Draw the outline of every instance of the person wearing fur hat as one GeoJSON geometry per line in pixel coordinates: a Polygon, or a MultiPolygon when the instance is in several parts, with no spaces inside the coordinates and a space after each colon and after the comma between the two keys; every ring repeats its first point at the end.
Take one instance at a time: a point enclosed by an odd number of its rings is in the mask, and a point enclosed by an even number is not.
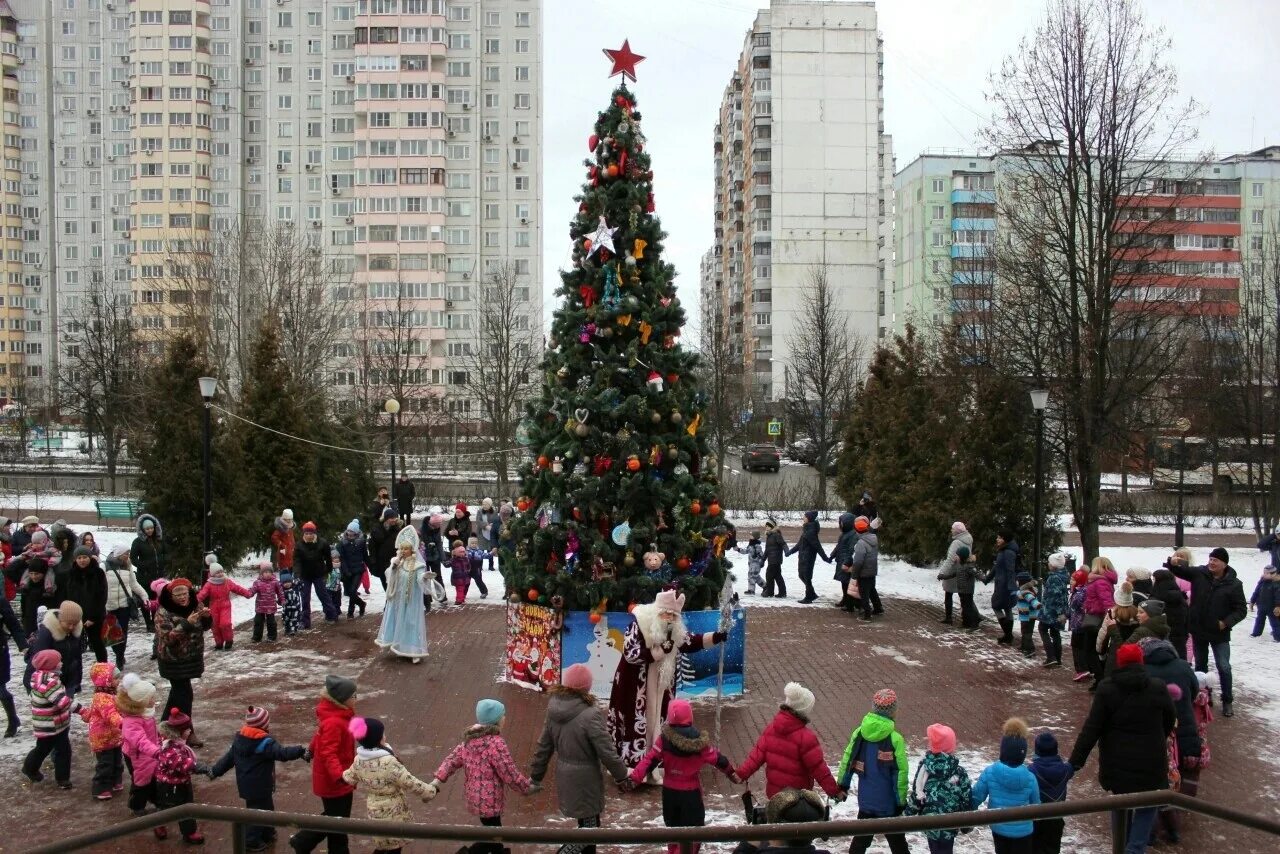
{"type": "Polygon", "coordinates": [[[90,667],[90,680],[94,690],[90,704],[80,710],[80,716],[88,725],[88,740],[95,757],[95,770],[92,786],[92,795],[99,800],[110,800],[115,793],[123,790],[123,746],[122,718],[116,702],[117,689],[122,677],[113,664],[101,662],[90,667]]]}
{"type": "MultiPolygon", "coordinates": [[[[669,703],[665,724],[648,751],[628,776],[632,785],[639,785],[653,769],[662,768],[662,799],[664,824],[669,827],[699,827],[705,825],[705,813],[699,773],[703,765],[709,765],[723,773],[734,783],[742,783],[729,760],[710,741],[708,735],[694,727],[692,707],[687,700],[675,699],[669,703]]],[[[679,854],[681,846],[675,842],[667,846],[667,854],[679,854]]],[[[691,850],[696,854],[701,845],[694,843],[691,850]]]]}
{"type": "Polygon", "coordinates": [[[357,607],[362,618],[366,611],[366,603],[360,595],[360,588],[367,571],[368,548],[366,540],[362,533],[359,520],[353,518],[335,544],[334,549],[338,558],[338,567],[344,593],[347,599],[347,619],[354,619],[357,607]]]}
{"type": "MultiPolygon", "coordinates": [[[[121,680],[116,696],[116,704],[121,715],[122,753],[130,772],[131,785],[127,805],[132,815],[139,816],[143,814],[148,803],[157,804],[155,779],[156,759],[161,745],[154,712],[157,691],[153,683],[143,680],[136,673],[128,673],[121,680]]],[[[166,833],[162,828],[155,831],[158,838],[165,838],[166,833]]]]}
{"type": "Polygon", "coordinates": [[[397,656],[409,658],[415,664],[428,653],[427,625],[423,604],[423,599],[430,580],[429,573],[419,554],[417,532],[410,525],[400,529],[396,540],[397,554],[388,568],[387,593],[381,623],[374,643],[397,656]]]}
{"type": "Polygon", "coordinates": [[[393,508],[389,506],[383,509],[381,519],[370,529],[368,537],[369,559],[369,569],[372,575],[378,578],[384,590],[387,591],[388,583],[386,573],[397,553],[397,540],[403,528],[407,527],[393,508]]]}
{"type": "MultiPolygon", "coordinates": [[[[1025,765],[1029,731],[1025,722],[1018,718],[1011,718],[1004,723],[998,761],[985,768],[973,787],[971,809],[976,810],[989,800],[989,809],[1000,809],[1033,805],[1040,802],[1039,785],[1035,776],[1025,765]]],[[[996,854],[1033,854],[1033,822],[1029,820],[993,824],[991,830],[996,854]]]]}
{"type": "MultiPolygon", "coordinates": [[[[531,764],[529,776],[533,783],[540,785],[547,772],[551,757],[556,754],[556,788],[560,813],[576,820],[578,827],[599,827],[604,804],[604,795],[600,769],[601,764],[619,786],[627,781],[628,770],[606,730],[604,716],[591,692],[593,681],[592,673],[586,665],[579,663],[564,669],[561,676],[561,684],[552,688],[545,721],[531,764]]],[[[595,846],[574,846],[579,854],[595,854],[595,846]]]]}
{"type": "Polygon", "coordinates": [[[31,678],[35,671],[32,661],[35,655],[45,650],[56,650],[61,658],[61,681],[63,689],[72,697],[79,693],[83,677],[82,655],[83,611],[79,605],[70,601],[62,601],[56,609],[46,611],[29,649],[28,664],[24,675],[23,686],[31,690],[31,678]]]}
{"type": "MultiPolygon", "coordinates": [[[[508,786],[525,795],[534,794],[539,788],[516,767],[501,731],[506,712],[504,705],[499,700],[483,699],[476,704],[476,724],[464,731],[463,742],[455,747],[437,769],[431,784],[438,790],[458,769],[464,772],[464,791],[468,811],[479,818],[483,826],[500,826],[505,803],[504,790],[508,786]]],[[[502,846],[495,843],[478,843],[469,846],[469,854],[502,854],[502,846]]]]}
{"type": "Polygon", "coordinates": [[[1230,639],[1232,627],[1246,618],[1248,612],[1242,584],[1235,570],[1229,564],[1229,555],[1225,548],[1212,549],[1206,566],[1191,567],[1181,558],[1171,558],[1165,565],[1175,576],[1191,583],[1191,595],[1188,621],[1194,650],[1194,666],[1197,671],[1208,672],[1209,654],[1212,650],[1221,693],[1223,717],[1233,717],[1233,697],[1230,658],[1230,639]]]}
{"type": "MultiPolygon", "coordinates": [[[[1163,682],[1147,675],[1142,648],[1135,644],[1123,644],[1117,650],[1116,669],[1098,687],[1086,720],[1081,728],[1069,760],[1077,771],[1084,766],[1095,745],[1099,748],[1098,780],[1102,788],[1114,794],[1168,789],[1166,742],[1177,721],[1173,702],[1163,682]]],[[[1156,816],[1156,807],[1113,813],[1113,829],[1128,823],[1126,854],[1141,854],[1146,850],[1156,816]]]]}
{"type": "MultiPolygon", "coordinates": [[[[955,755],[957,739],[953,729],[936,722],[927,728],[927,751],[917,768],[908,797],[907,815],[940,815],[970,810],[971,784],[968,774],[955,755]]],[[[930,854],[952,854],[957,829],[940,829],[925,832],[930,854]]]]}
{"type": "Polygon", "coordinates": [[[803,604],[810,604],[818,598],[812,584],[813,569],[817,558],[821,557],[824,562],[831,563],[831,558],[823,548],[819,538],[820,523],[817,510],[805,511],[800,540],[786,552],[787,556],[798,553],[798,575],[805,588],[805,596],[799,601],[803,604]]]}
{"type": "MultiPolygon", "coordinates": [[[[406,795],[410,794],[420,798],[424,803],[432,800],[437,794],[436,788],[412,775],[385,741],[385,730],[382,722],[374,718],[353,718],[348,727],[357,744],[355,761],[343,774],[344,781],[359,788],[366,796],[366,803],[370,819],[408,823],[412,818],[406,795]]],[[[373,837],[374,854],[398,854],[411,840],[385,837],[373,837]]]]}
{"type": "Polygon", "coordinates": [[[783,701],[778,711],[759,737],[745,760],[734,772],[745,782],[761,767],[765,768],[765,794],[768,799],[786,789],[811,789],[817,784],[830,798],[842,798],[844,793],[837,784],[825,760],[823,748],[817,735],[808,725],[816,701],[813,692],[795,681],[784,685],[783,701]]]}
{"type": "MultiPolygon", "coordinates": [[[[191,734],[191,720],[186,714],[175,708],[170,710],[169,715],[160,726],[160,734],[164,737],[156,757],[156,769],[155,773],[157,802],[160,809],[169,809],[194,802],[193,773],[206,774],[210,771],[207,766],[199,761],[187,741],[191,734]]],[[[191,845],[202,845],[205,841],[194,819],[184,819],[178,822],[183,841],[191,845]]]]}
{"type": "Polygon", "coordinates": [[[153,514],[143,513],[137,518],[137,535],[132,542],[130,549],[130,561],[137,571],[139,582],[148,589],[155,580],[165,578],[167,573],[167,548],[164,542],[162,528],[159,520],[153,514]]]}
{"type": "Polygon", "coordinates": [[[1139,605],[1153,594],[1152,571],[1144,567],[1131,567],[1126,572],[1126,581],[1130,584],[1133,591],[1135,604],[1139,605]]]}
{"type": "Polygon", "coordinates": [[[150,594],[139,582],[136,571],[131,564],[128,547],[122,544],[110,548],[105,561],[104,574],[106,579],[107,593],[106,607],[108,613],[114,615],[121,631],[120,641],[113,646],[116,667],[123,671],[131,617],[135,610],[143,616],[149,626],[151,615],[148,607],[150,594]]]}
{"type": "Polygon", "coordinates": [[[254,595],[248,590],[229,578],[222,564],[214,562],[208,566],[208,578],[196,597],[198,602],[208,607],[211,615],[213,640],[217,651],[232,649],[234,638],[234,628],[232,620],[232,605],[231,596],[235,594],[243,598],[250,598],[254,595]]]}
{"type": "Polygon", "coordinates": [[[9,648],[10,638],[21,653],[25,653],[28,647],[27,640],[28,636],[5,595],[0,595],[0,703],[3,707],[6,715],[7,724],[4,734],[5,739],[15,737],[20,725],[14,698],[7,686],[11,676],[11,662],[9,648]]]}
{"type": "MultiPolygon", "coordinates": [[[[1034,744],[1035,755],[1030,764],[1030,771],[1035,776],[1039,792],[1040,803],[1058,803],[1067,800],[1069,782],[1076,770],[1060,756],[1057,738],[1046,729],[1037,735],[1034,744]]],[[[1063,818],[1039,819],[1033,822],[1032,846],[1034,854],[1059,854],[1065,823],[1063,818]]]]}
{"type": "Polygon", "coordinates": [[[60,600],[70,600],[80,605],[83,614],[84,634],[97,662],[105,662],[108,657],[103,633],[107,610],[107,585],[105,576],[91,548],[81,545],[73,547],[70,565],[66,571],[56,575],[57,594],[60,600]]]}
{"type": "Polygon", "coordinates": [[[628,767],[635,767],[650,747],[649,735],[658,732],[674,690],[678,652],[688,654],[725,641],[727,635],[721,632],[690,634],[681,616],[686,596],[674,590],[662,590],[653,603],[636,606],[632,612],[634,621],[625,634],[622,653],[613,681],[607,718],[609,730],[617,751],[628,767]]]}
{"type": "MultiPolygon", "coordinates": [[[[304,746],[283,746],[269,734],[269,712],[264,708],[250,705],[246,712],[244,725],[235,736],[227,752],[210,768],[209,775],[211,779],[216,779],[235,768],[238,796],[244,800],[246,808],[274,811],[275,763],[302,759],[311,761],[310,751],[304,746]]],[[[275,837],[275,831],[265,826],[251,825],[245,831],[245,850],[249,852],[264,852],[275,837]]]]}
{"type": "MultiPolygon", "coordinates": [[[[202,677],[204,669],[204,633],[212,627],[211,611],[197,603],[190,580],[180,577],[168,583],[159,593],[159,605],[155,621],[156,640],[155,644],[159,675],[170,682],[170,690],[164,705],[167,709],[178,708],[188,715],[194,717],[192,680],[202,677]]],[[[203,745],[193,733],[189,743],[197,749],[203,745]]]]}
{"type": "MultiPolygon", "coordinates": [[[[355,740],[349,729],[357,699],[357,684],[353,679],[330,673],[325,679],[324,687],[315,708],[317,727],[307,748],[312,752],[311,770],[313,794],[322,800],[322,815],[349,818],[352,812],[354,787],[343,779],[343,774],[354,762],[356,749],[355,740]]],[[[333,833],[327,834],[311,830],[301,830],[288,841],[292,850],[301,854],[309,854],[323,841],[327,841],[328,854],[348,854],[349,844],[346,834],[333,833]]]]}
{"type": "Polygon", "coordinates": [[[1039,625],[1039,630],[1046,659],[1044,667],[1060,667],[1062,663],[1062,630],[1067,626],[1068,618],[1070,572],[1068,568],[1068,555],[1059,551],[1049,557],[1047,563],[1048,571],[1044,580],[1040,598],[1041,602],[1039,625]]]}
{"type": "MultiPolygon", "coordinates": [[[[827,820],[826,806],[819,795],[811,790],[788,788],[779,792],[768,800],[765,812],[767,824],[791,824],[814,823],[827,820]]],[[[770,842],[757,850],[757,854],[831,854],[824,849],[818,849],[809,838],[787,837],[776,843],[770,842]]],[[[779,830],[780,835],[787,836],[786,831],[779,830]]]]}
{"type": "MultiPolygon", "coordinates": [[[[904,811],[907,801],[909,769],[905,741],[896,730],[894,720],[897,709],[897,695],[892,689],[886,688],[876,692],[872,699],[873,708],[853,730],[836,774],[836,781],[842,790],[849,792],[854,775],[858,777],[858,819],[898,816],[904,811]]],[[[885,834],[892,854],[906,854],[909,850],[903,833],[885,834]]],[[[870,836],[858,836],[851,841],[850,854],[865,854],[874,839],[870,836]]]]}
{"type": "Polygon", "coordinates": [[[80,705],[65,691],[60,674],[63,662],[60,653],[54,649],[46,649],[32,654],[31,662],[34,672],[31,680],[30,699],[35,745],[25,758],[21,768],[22,775],[32,783],[39,783],[44,779],[39,767],[52,752],[54,760],[55,779],[60,789],[71,789],[71,745],[69,734],[71,714],[80,711],[80,705]]]}

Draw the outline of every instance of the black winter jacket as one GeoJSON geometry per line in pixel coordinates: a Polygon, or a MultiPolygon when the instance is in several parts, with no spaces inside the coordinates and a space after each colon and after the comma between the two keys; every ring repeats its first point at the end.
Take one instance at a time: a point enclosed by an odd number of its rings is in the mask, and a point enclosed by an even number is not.
{"type": "Polygon", "coordinates": [[[462,519],[455,516],[448,517],[444,524],[443,529],[448,540],[445,544],[446,550],[451,549],[453,540],[460,540],[465,547],[469,538],[472,534],[472,518],[469,510],[464,512],[462,519]]]}
{"type": "Polygon", "coordinates": [[[383,576],[396,552],[395,541],[403,525],[398,522],[393,526],[388,528],[385,523],[380,523],[371,530],[368,537],[369,551],[369,568],[372,575],[383,576]]]}
{"type": "Polygon", "coordinates": [[[326,578],[331,570],[333,553],[330,545],[318,536],[314,542],[307,543],[304,536],[295,543],[294,554],[294,570],[302,580],[307,581],[326,578]]]}
{"type": "Polygon", "coordinates": [[[96,558],[92,558],[89,565],[83,569],[73,564],[69,571],[56,578],[56,596],[59,602],[67,600],[75,602],[82,607],[84,622],[91,622],[90,631],[100,631],[106,614],[107,586],[106,577],[96,558]]]}
{"type": "Polygon", "coordinates": [[[1119,669],[1100,683],[1071,755],[1070,762],[1076,768],[1082,767],[1095,746],[1099,747],[1099,781],[1102,788],[1115,794],[1168,789],[1167,737],[1174,729],[1176,716],[1172,701],[1163,682],[1147,675],[1143,665],[1134,664],[1119,669]]]}
{"type": "Polygon", "coordinates": [[[292,761],[303,758],[306,750],[304,746],[283,746],[264,731],[253,727],[245,726],[236,734],[228,751],[212,766],[211,777],[218,778],[235,767],[238,794],[244,800],[269,798],[274,790],[274,762],[292,761]]]}
{"type": "Polygon", "coordinates": [[[1247,617],[1247,607],[1242,585],[1233,567],[1227,566],[1221,578],[1215,579],[1207,566],[1189,567],[1178,564],[1172,564],[1168,567],[1173,574],[1190,582],[1192,588],[1189,612],[1189,628],[1191,633],[1211,642],[1229,641],[1232,627],[1247,617]],[[1225,628],[1219,628],[1219,622],[1225,623],[1225,628]]]}
{"type": "Polygon", "coordinates": [[[780,567],[787,551],[787,545],[781,532],[775,528],[767,533],[764,545],[764,550],[767,564],[771,566],[780,567]]]}
{"type": "Polygon", "coordinates": [[[825,561],[830,562],[830,558],[823,548],[818,535],[820,524],[816,519],[807,519],[803,525],[799,541],[787,551],[787,555],[799,552],[799,562],[801,569],[812,569],[819,555],[825,561]]]}
{"type": "Polygon", "coordinates": [[[984,583],[994,583],[991,602],[993,610],[1011,609],[1015,607],[1018,587],[1016,580],[1018,559],[1020,554],[1020,548],[1015,539],[1006,543],[997,554],[992,569],[984,579],[984,583]]]}
{"type": "Polygon", "coordinates": [[[137,571],[138,578],[143,587],[149,590],[152,581],[165,576],[167,565],[167,551],[163,539],[163,533],[158,519],[148,514],[142,514],[138,519],[137,529],[138,533],[131,545],[130,554],[131,563],[137,571]],[[154,536],[148,538],[143,532],[142,524],[149,520],[154,523],[154,536]]]}
{"type": "Polygon", "coordinates": [[[1199,691],[1198,680],[1190,664],[1178,657],[1170,642],[1159,640],[1148,640],[1141,644],[1144,654],[1144,665],[1148,676],[1162,680],[1166,685],[1177,685],[1181,692],[1180,698],[1173,702],[1177,719],[1177,739],[1179,755],[1186,757],[1199,757],[1201,752],[1201,742],[1194,713],[1194,699],[1199,691]]]}
{"type": "Polygon", "coordinates": [[[1152,597],[1165,603],[1165,616],[1169,629],[1170,638],[1185,638],[1189,633],[1189,608],[1186,596],[1178,586],[1173,574],[1167,570],[1158,570],[1153,574],[1152,597]]]}
{"type": "Polygon", "coordinates": [[[408,522],[414,508],[414,502],[416,495],[416,488],[411,480],[397,481],[393,488],[392,493],[399,514],[408,522]]]}
{"type": "Polygon", "coordinates": [[[847,582],[848,574],[843,568],[852,563],[855,546],[860,536],[853,530],[854,514],[845,512],[839,519],[840,538],[831,554],[832,561],[835,566],[835,578],[843,582],[847,582]]]}

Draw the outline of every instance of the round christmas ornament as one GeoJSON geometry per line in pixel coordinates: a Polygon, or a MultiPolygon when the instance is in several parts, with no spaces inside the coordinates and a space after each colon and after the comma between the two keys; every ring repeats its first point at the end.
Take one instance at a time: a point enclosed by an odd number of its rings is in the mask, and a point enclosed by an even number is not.
{"type": "Polygon", "coordinates": [[[691,515],[700,515],[702,511],[702,507],[700,501],[695,500],[690,503],[690,507],[689,507],[691,515]]]}
{"type": "Polygon", "coordinates": [[[641,467],[641,462],[637,454],[632,454],[628,457],[626,465],[628,471],[633,472],[639,471],[641,467]]]}
{"type": "Polygon", "coordinates": [[[549,458],[545,455],[540,455],[537,459],[537,464],[538,468],[546,470],[550,464],[549,458]]]}
{"type": "Polygon", "coordinates": [[[594,152],[599,143],[599,137],[594,133],[589,136],[588,141],[588,147],[589,151],[594,152]]]}
{"type": "Polygon", "coordinates": [[[708,514],[711,516],[719,516],[721,512],[721,505],[714,498],[708,507],[708,514]]]}
{"type": "Polygon", "coordinates": [[[522,600],[520,595],[517,591],[510,594],[509,600],[514,604],[520,604],[522,600]]]}
{"type": "Polygon", "coordinates": [[[626,546],[631,533],[631,527],[629,523],[625,521],[614,527],[611,536],[614,543],[619,546],[626,546]]]}
{"type": "Polygon", "coordinates": [[[539,600],[540,594],[538,590],[532,588],[527,592],[527,597],[530,602],[536,602],[539,600]]]}

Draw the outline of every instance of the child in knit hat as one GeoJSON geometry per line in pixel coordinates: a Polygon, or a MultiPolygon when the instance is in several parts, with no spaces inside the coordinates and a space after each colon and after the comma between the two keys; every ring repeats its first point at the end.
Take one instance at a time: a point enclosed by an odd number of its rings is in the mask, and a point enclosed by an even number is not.
{"type": "Polygon", "coordinates": [[[231,595],[235,594],[245,598],[251,598],[254,594],[229,578],[223,566],[215,561],[208,566],[208,579],[196,596],[197,600],[209,608],[213,622],[212,633],[215,644],[214,650],[231,650],[234,638],[231,595]]]}
{"type": "MultiPolygon", "coordinates": [[[[894,720],[897,708],[897,697],[894,689],[884,688],[873,694],[872,702],[873,708],[853,731],[843,755],[836,779],[841,789],[849,791],[854,774],[858,776],[858,815],[863,818],[893,817],[906,807],[909,772],[905,741],[896,730],[894,720]]],[[[885,835],[891,851],[897,854],[908,850],[903,833],[885,835]]],[[[871,845],[873,836],[858,836],[851,843],[850,854],[864,854],[871,845]]]]}
{"type": "MultiPolygon", "coordinates": [[[[155,775],[158,806],[163,810],[194,802],[192,779],[194,773],[207,774],[209,768],[199,761],[187,741],[192,732],[190,717],[176,708],[172,708],[168,717],[161,725],[160,730],[164,738],[156,758],[156,770],[155,775]]],[[[192,845],[203,845],[204,839],[194,819],[184,819],[179,822],[179,829],[184,841],[192,845]]]]}
{"type": "Polygon", "coordinates": [[[785,789],[807,790],[818,784],[829,797],[843,799],[844,793],[839,788],[826,763],[822,746],[817,735],[808,725],[816,700],[813,692],[795,681],[785,685],[782,704],[772,720],[765,728],[746,759],[734,772],[745,782],[763,765],[765,769],[766,782],[765,795],[771,799],[785,789]]]}
{"type": "Polygon", "coordinates": [[[296,578],[292,567],[288,568],[282,567],[278,576],[278,580],[284,595],[281,612],[281,618],[284,637],[291,637],[299,632],[301,624],[301,581],[296,578]]]}
{"type": "MultiPolygon", "coordinates": [[[[155,776],[156,760],[161,745],[154,713],[156,689],[153,684],[140,678],[137,674],[129,673],[121,680],[116,696],[117,707],[121,714],[122,740],[122,751],[131,773],[131,786],[128,801],[128,808],[134,816],[142,816],[148,803],[157,804],[155,776]]],[[[166,839],[167,831],[161,826],[154,830],[158,839],[166,839]]]]}
{"type": "Polygon", "coordinates": [[[466,548],[461,540],[454,540],[451,545],[450,566],[451,571],[450,579],[455,591],[455,606],[461,606],[465,601],[471,581],[470,566],[466,548]]]}
{"type": "MultiPolygon", "coordinates": [[[[1034,745],[1035,756],[1030,764],[1030,769],[1037,781],[1040,803],[1055,803],[1065,801],[1068,793],[1068,784],[1074,773],[1075,769],[1059,755],[1057,740],[1051,732],[1046,730],[1037,735],[1034,745]]],[[[1061,841],[1066,821],[1061,818],[1037,820],[1033,822],[1033,849],[1036,854],[1059,854],[1061,847],[1061,841]]]]}
{"type": "Polygon", "coordinates": [[[265,561],[259,564],[259,574],[250,589],[255,598],[255,614],[252,638],[252,643],[260,643],[263,638],[263,630],[265,625],[268,640],[273,642],[277,640],[277,632],[276,615],[285,598],[284,591],[274,573],[271,565],[265,561]]]}
{"type": "MultiPolygon", "coordinates": [[[[1004,724],[999,760],[985,768],[973,788],[971,808],[976,810],[989,799],[991,809],[1033,805],[1040,802],[1039,787],[1035,776],[1025,765],[1029,730],[1025,722],[1018,718],[1011,718],[1004,724]]],[[[1032,854],[1033,823],[1029,820],[993,824],[991,828],[997,854],[1032,854]]]]}
{"type": "Polygon", "coordinates": [[[90,681],[95,689],[89,707],[81,709],[80,716],[88,725],[88,737],[90,746],[95,755],[95,770],[92,786],[92,796],[99,800],[110,800],[114,793],[122,791],[124,766],[122,747],[123,743],[122,718],[116,702],[116,695],[121,676],[113,664],[106,662],[94,663],[90,670],[90,681]]]}
{"type": "Polygon", "coordinates": [[[65,690],[61,676],[62,656],[56,649],[44,649],[34,654],[31,661],[33,672],[31,679],[30,699],[35,745],[24,759],[21,772],[31,783],[38,783],[44,779],[39,767],[52,752],[54,759],[55,779],[60,789],[71,790],[71,743],[69,738],[70,714],[80,711],[80,707],[65,690]]]}
{"type": "Polygon", "coordinates": [[[1089,633],[1084,626],[1085,613],[1084,606],[1087,593],[1086,589],[1089,582],[1089,573],[1083,569],[1078,569],[1072,574],[1068,597],[1067,618],[1067,626],[1070,631],[1070,643],[1073,661],[1074,676],[1072,681],[1081,682],[1086,680],[1091,676],[1090,667],[1091,659],[1088,648],[1088,639],[1089,633]]]}
{"type": "Polygon", "coordinates": [[[468,538],[466,552],[469,564],[469,577],[478,587],[482,599],[487,597],[488,589],[483,579],[483,568],[485,561],[492,559],[492,550],[481,548],[479,537],[472,536],[468,538]]]}
{"type": "MultiPolygon", "coordinates": [[[[245,724],[236,735],[229,749],[209,770],[210,779],[216,779],[235,767],[238,794],[245,802],[246,808],[274,811],[275,763],[303,759],[309,762],[311,757],[309,748],[302,746],[283,746],[269,735],[269,713],[265,708],[250,706],[246,711],[245,724]]],[[[251,852],[264,852],[275,837],[275,831],[269,827],[255,825],[247,828],[245,835],[245,850],[251,852]]]]}
{"type": "MultiPolygon", "coordinates": [[[[711,765],[726,775],[734,783],[742,783],[729,760],[710,742],[708,735],[694,727],[692,708],[688,700],[672,699],[668,706],[666,723],[649,749],[628,776],[632,789],[660,764],[662,768],[662,799],[664,824],[669,827],[700,827],[705,825],[705,812],[699,775],[702,765],[711,765]]],[[[679,854],[681,846],[675,842],[667,845],[667,854],[679,854]]],[[[700,844],[694,843],[692,847],[693,854],[697,854],[700,844]]]]}
{"type": "MultiPolygon", "coordinates": [[[[349,724],[349,730],[358,744],[355,762],[342,775],[343,781],[355,786],[366,795],[369,818],[389,821],[408,822],[412,817],[405,794],[414,794],[427,803],[436,796],[438,788],[417,778],[407,770],[386,742],[384,725],[378,719],[354,717],[349,724]]],[[[375,854],[397,854],[410,840],[382,837],[374,837],[375,854]]]]}
{"type": "MultiPolygon", "coordinates": [[[[431,784],[437,791],[455,771],[462,769],[464,773],[464,790],[468,811],[479,818],[483,826],[500,826],[504,803],[504,788],[509,786],[525,795],[532,794],[540,788],[518,770],[511,756],[508,745],[500,732],[507,711],[502,703],[494,699],[481,699],[476,706],[476,723],[465,731],[462,743],[455,747],[437,769],[431,784]]],[[[471,854],[490,852],[501,854],[501,845],[477,844],[470,846],[471,854]]]]}
{"type": "Polygon", "coordinates": [[[1067,567],[1068,555],[1062,552],[1057,552],[1049,557],[1047,562],[1048,572],[1044,580],[1041,595],[1039,631],[1046,658],[1043,666],[1047,668],[1062,666],[1062,630],[1067,625],[1068,614],[1070,575],[1067,567]]]}
{"type": "MultiPolygon", "coordinates": [[[[936,722],[927,728],[928,750],[918,766],[908,798],[906,815],[936,815],[968,811],[971,799],[971,784],[968,774],[955,755],[957,740],[953,729],[936,722]]],[[[951,854],[958,831],[954,829],[939,829],[925,832],[930,854],[951,854]]]]}
{"type": "Polygon", "coordinates": [[[1017,616],[1019,621],[1021,642],[1020,650],[1023,656],[1029,658],[1035,656],[1034,637],[1036,623],[1040,618],[1042,604],[1038,595],[1036,582],[1028,572],[1020,570],[1015,577],[1018,588],[1015,599],[1017,616]]]}
{"type": "Polygon", "coordinates": [[[753,530],[745,547],[737,546],[733,549],[739,553],[747,555],[748,560],[747,595],[754,595],[756,586],[765,587],[763,572],[766,560],[764,547],[761,538],[761,533],[757,530],[753,530]]]}

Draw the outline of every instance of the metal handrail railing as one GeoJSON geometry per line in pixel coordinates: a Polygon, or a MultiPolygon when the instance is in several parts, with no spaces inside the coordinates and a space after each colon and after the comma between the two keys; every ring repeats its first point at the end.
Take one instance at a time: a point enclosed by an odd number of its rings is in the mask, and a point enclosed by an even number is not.
{"type": "MultiPolygon", "coordinates": [[[[1146,807],[1171,806],[1280,836],[1280,821],[1169,791],[1154,791],[1029,806],[937,815],[779,825],[734,825],[687,828],[651,828],[495,827],[421,824],[267,811],[193,803],[139,817],[73,837],[24,849],[30,854],[63,854],[185,819],[232,823],[233,854],[244,854],[244,826],[255,825],[396,838],[554,845],[567,843],[592,844],[680,844],[683,851],[692,851],[692,843],[759,841],[779,838],[826,838],[984,826],[1006,822],[1057,818],[1146,807]]],[[[1124,838],[1112,838],[1113,852],[1123,852],[1124,838]]]]}

